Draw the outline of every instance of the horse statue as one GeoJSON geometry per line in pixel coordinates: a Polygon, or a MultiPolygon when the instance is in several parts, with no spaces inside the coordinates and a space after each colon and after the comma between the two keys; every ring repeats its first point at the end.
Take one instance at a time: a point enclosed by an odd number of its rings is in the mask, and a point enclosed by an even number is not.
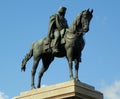
{"type": "Polygon", "coordinates": [[[83,37],[85,33],[87,33],[89,30],[89,25],[91,20],[93,16],[92,14],[93,12],[93,8],[90,12],[89,8],[88,10],[85,10],[78,14],[78,16],[76,18],[73,22],[71,26],[68,29],[67,28],[63,38],[62,40],[61,38],[61,45],[59,46],[60,52],[55,54],[52,53],[52,48],[48,47],[49,45],[49,44],[45,42],[47,42],[46,38],[41,39],[33,43],[30,50],[26,55],[22,61],[21,71],[25,71],[26,67],[26,64],[29,59],[33,56],[33,66],[31,72],[31,86],[33,90],[35,87],[34,81],[36,70],[38,66],[40,59],[42,59],[42,67],[39,73],[38,78],[38,83],[37,88],[40,88],[41,84],[41,79],[43,75],[47,70],[50,64],[54,59],[56,57],[63,58],[61,57],[66,57],[68,62],[69,68],[69,75],[71,80],[74,79],[77,81],[79,81],[78,76],[79,62],[81,62],[81,53],[85,45],[85,42],[83,37]],[[75,64],[75,76],[73,75],[73,71],[72,69],[73,65],[73,61],[75,64]]]}

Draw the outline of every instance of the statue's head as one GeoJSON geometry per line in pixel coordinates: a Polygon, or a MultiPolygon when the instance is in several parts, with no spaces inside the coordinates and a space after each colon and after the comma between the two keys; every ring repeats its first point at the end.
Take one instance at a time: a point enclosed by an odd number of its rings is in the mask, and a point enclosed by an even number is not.
{"type": "Polygon", "coordinates": [[[81,19],[82,29],[83,32],[88,32],[89,30],[89,24],[93,16],[92,14],[93,12],[93,8],[90,12],[89,10],[88,8],[88,10],[84,10],[81,15],[81,19]]]}
{"type": "Polygon", "coordinates": [[[63,6],[61,6],[58,10],[58,12],[59,14],[64,16],[66,12],[67,8],[63,6]]]}

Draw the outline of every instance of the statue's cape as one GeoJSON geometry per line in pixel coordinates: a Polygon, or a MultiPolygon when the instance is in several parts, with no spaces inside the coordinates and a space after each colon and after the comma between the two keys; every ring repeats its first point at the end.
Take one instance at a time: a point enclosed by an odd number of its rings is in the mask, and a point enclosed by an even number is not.
{"type": "Polygon", "coordinates": [[[57,15],[57,14],[52,15],[50,18],[50,22],[52,23],[53,21],[54,23],[57,15]]]}
{"type": "Polygon", "coordinates": [[[50,17],[49,28],[49,35],[54,32],[55,27],[56,28],[60,30],[62,30],[64,28],[68,28],[67,20],[64,18],[60,18],[58,14],[55,14],[50,17]],[[57,21],[59,23],[56,23],[56,19],[57,21]]]}
{"type": "Polygon", "coordinates": [[[49,34],[48,34],[49,36],[52,32],[53,34],[53,31],[55,27],[54,23],[55,24],[57,14],[55,14],[50,17],[49,28],[49,34]]]}

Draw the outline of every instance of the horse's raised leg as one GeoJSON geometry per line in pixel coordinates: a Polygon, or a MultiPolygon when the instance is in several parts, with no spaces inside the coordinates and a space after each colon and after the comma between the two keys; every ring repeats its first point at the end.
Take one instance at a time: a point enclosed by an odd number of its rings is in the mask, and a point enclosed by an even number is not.
{"type": "Polygon", "coordinates": [[[45,57],[46,58],[42,58],[42,64],[43,64],[41,69],[39,73],[38,79],[38,83],[37,88],[40,88],[41,86],[41,79],[44,73],[45,72],[46,72],[50,64],[53,60],[55,58],[51,58],[45,57]]]}
{"type": "Polygon", "coordinates": [[[21,70],[22,71],[23,70],[24,72],[26,68],[26,64],[29,59],[33,56],[33,50],[31,49],[29,53],[28,52],[22,61],[21,70]]]}
{"type": "Polygon", "coordinates": [[[38,66],[39,60],[41,59],[35,58],[34,57],[34,61],[33,66],[31,72],[31,85],[32,89],[35,89],[35,85],[34,82],[36,70],[38,66]]]}
{"type": "Polygon", "coordinates": [[[78,81],[79,81],[78,75],[79,65],[79,60],[77,59],[73,60],[75,61],[75,80],[78,81]]]}

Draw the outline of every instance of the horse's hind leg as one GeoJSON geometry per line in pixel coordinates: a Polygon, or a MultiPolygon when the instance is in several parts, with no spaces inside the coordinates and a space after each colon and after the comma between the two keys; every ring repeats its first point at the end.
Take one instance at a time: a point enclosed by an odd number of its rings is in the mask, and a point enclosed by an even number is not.
{"type": "Polygon", "coordinates": [[[37,87],[40,88],[41,84],[41,79],[44,73],[45,72],[46,72],[50,64],[53,60],[55,58],[49,57],[51,58],[44,58],[46,57],[42,58],[42,64],[43,64],[41,69],[39,73],[38,79],[38,83],[37,87]]]}
{"type": "Polygon", "coordinates": [[[31,72],[31,86],[33,90],[35,87],[34,81],[35,77],[36,69],[37,69],[40,58],[34,58],[34,61],[33,66],[31,72]]]}

